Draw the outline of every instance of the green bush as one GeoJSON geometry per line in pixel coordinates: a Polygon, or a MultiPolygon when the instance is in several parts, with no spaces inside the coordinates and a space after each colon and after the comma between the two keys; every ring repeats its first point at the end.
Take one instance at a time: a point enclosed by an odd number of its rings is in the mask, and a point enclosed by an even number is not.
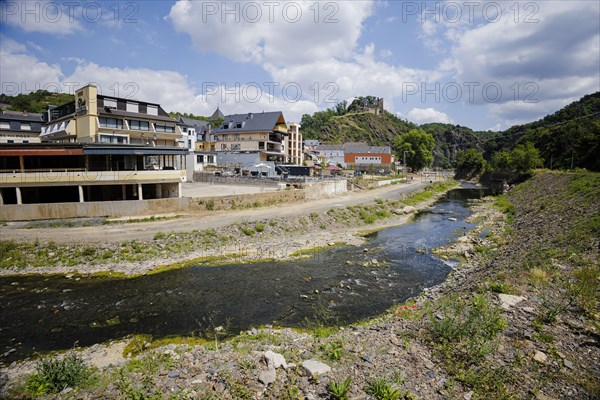
{"type": "Polygon", "coordinates": [[[26,385],[26,393],[34,397],[49,393],[58,393],[68,387],[74,388],[87,380],[91,373],[90,368],[86,366],[82,359],[74,353],[70,353],[62,358],[58,358],[54,359],[48,358],[40,360],[36,366],[36,371],[28,379],[26,385]]]}
{"type": "Polygon", "coordinates": [[[254,229],[255,227],[256,232],[263,232],[265,229],[265,225],[261,223],[256,223],[254,229]]]}

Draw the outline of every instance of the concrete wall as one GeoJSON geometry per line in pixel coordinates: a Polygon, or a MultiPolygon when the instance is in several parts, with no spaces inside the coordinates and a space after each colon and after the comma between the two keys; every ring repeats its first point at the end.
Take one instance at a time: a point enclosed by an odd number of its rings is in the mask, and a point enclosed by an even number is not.
{"type": "Polygon", "coordinates": [[[317,182],[308,182],[304,185],[306,192],[306,199],[314,199],[340,194],[347,192],[347,179],[339,179],[341,180],[336,180],[317,182]]]}
{"type": "Polygon", "coordinates": [[[98,202],[39,204],[7,205],[0,206],[0,221],[7,221],[62,219],[86,217],[117,217],[147,215],[154,215],[170,213],[191,212],[201,215],[209,214],[213,211],[250,208],[281,204],[287,204],[301,202],[307,199],[315,199],[343,193],[347,191],[347,180],[338,180],[336,181],[312,182],[305,183],[303,189],[288,190],[251,194],[211,197],[191,198],[187,197],[146,200],[114,201],[98,202]]]}

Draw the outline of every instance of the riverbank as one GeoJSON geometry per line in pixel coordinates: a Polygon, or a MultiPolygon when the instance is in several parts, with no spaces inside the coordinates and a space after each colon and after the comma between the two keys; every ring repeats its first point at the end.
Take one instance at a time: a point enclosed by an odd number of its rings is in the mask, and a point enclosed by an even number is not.
{"type": "MultiPolygon", "coordinates": [[[[415,192],[401,190],[398,196],[393,198],[379,198],[376,191],[362,203],[339,207],[340,199],[331,199],[329,209],[305,208],[299,215],[251,220],[242,216],[235,222],[219,228],[185,231],[165,231],[157,229],[150,239],[132,240],[120,242],[95,243],[82,236],[79,243],[59,243],[51,241],[43,242],[37,239],[33,242],[1,241],[2,253],[6,255],[0,262],[0,276],[11,276],[29,274],[68,274],[73,276],[81,274],[105,274],[115,276],[135,276],[193,265],[213,265],[275,259],[280,260],[290,260],[300,256],[307,250],[339,245],[358,246],[365,242],[360,232],[406,223],[417,210],[428,207],[440,196],[456,184],[455,182],[433,184],[420,191],[421,186],[414,186],[415,192]]],[[[48,227],[45,232],[52,234],[54,230],[48,227]]],[[[389,192],[380,192],[389,196],[389,192]]],[[[229,216],[235,218],[235,212],[229,216]]]]}
{"type": "Polygon", "coordinates": [[[92,374],[92,378],[75,391],[67,390],[59,398],[143,398],[279,398],[304,399],[329,398],[344,391],[343,382],[348,382],[348,398],[360,399],[394,393],[391,398],[418,399],[501,399],[522,398],[545,399],[595,399],[600,395],[598,308],[599,257],[598,220],[600,178],[598,174],[552,174],[544,173],[515,188],[506,197],[490,198],[474,203],[472,220],[478,227],[462,236],[457,243],[439,251],[451,257],[461,256],[462,260],[444,283],[377,318],[338,329],[326,327],[330,315],[320,313],[307,324],[308,331],[271,328],[253,329],[224,342],[219,333],[226,327],[213,327],[204,332],[215,341],[171,344],[149,351],[149,338],[134,338],[128,348],[137,357],[117,360],[118,365],[92,374]],[[560,223],[564,230],[553,229],[560,223]]]}

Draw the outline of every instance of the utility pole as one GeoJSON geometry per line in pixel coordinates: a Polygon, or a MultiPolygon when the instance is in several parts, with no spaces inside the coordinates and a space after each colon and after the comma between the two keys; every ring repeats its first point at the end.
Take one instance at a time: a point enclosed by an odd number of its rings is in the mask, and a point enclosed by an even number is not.
{"type": "Polygon", "coordinates": [[[574,162],[574,150],[572,153],[571,168],[571,170],[573,170],[574,162]]]}
{"type": "Polygon", "coordinates": [[[403,166],[404,174],[406,177],[406,152],[404,149],[403,154],[403,166]]]}

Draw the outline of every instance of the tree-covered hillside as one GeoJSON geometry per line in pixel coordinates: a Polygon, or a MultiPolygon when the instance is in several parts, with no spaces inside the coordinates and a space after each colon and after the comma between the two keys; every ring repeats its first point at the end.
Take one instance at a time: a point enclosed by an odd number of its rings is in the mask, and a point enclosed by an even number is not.
{"type": "Polygon", "coordinates": [[[544,167],[566,169],[571,167],[571,161],[574,168],[600,169],[600,92],[589,95],[538,121],[523,125],[515,126],[503,132],[477,132],[467,127],[457,125],[434,123],[418,126],[410,122],[402,120],[387,112],[382,115],[376,115],[372,113],[351,113],[342,103],[331,109],[302,117],[302,129],[306,139],[317,139],[324,143],[341,143],[353,141],[364,141],[371,145],[394,145],[397,137],[415,128],[419,128],[434,136],[435,142],[433,166],[448,167],[456,163],[456,151],[475,148],[483,151],[487,160],[491,159],[493,154],[505,149],[510,150],[521,144],[531,142],[540,153],[544,167]]]}
{"type": "Polygon", "coordinates": [[[53,105],[57,106],[65,104],[74,100],[73,95],[62,93],[55,93],[44,90],[40,90],[26,94],[19,94],[15,96],[0,94],[0,103],[9,104],[8,110],[23,111],[34,113],[41,113],[45,111],[47,105],[53,105]]]}
{"type": "Polygon", "coordinates": [[[544,167],[556,169],[566,169],[571,168],[571,162],[574,168],[586,168],[590,170],[600,171],[600,92],[596,92],[568,105],[555,113],[547,116],[540,120],[523,125],[517,125],[486,140],[484,146],[486,157],[502,149],[512,148],[521,143],[531,142],[539,151],[544,161],[544,167]]]}

